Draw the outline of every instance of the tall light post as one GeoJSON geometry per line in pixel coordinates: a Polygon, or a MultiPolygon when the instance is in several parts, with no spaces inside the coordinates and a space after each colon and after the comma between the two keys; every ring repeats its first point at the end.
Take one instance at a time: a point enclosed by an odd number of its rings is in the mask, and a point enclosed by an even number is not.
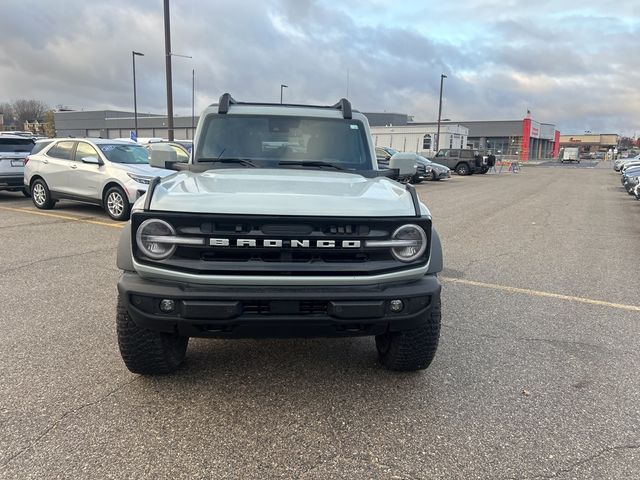
{"type": "Polygon", "coordinates": [[[440,88],[439,101],[439,108],[437,128],[436,145],[436,154],[439,150],[440,132],[441,121],[442,105],[443,83],[444,79],[448,77],[444,74],[441,74],[440,88]]]}
{"type": "Polygon", "coordinates": [[[283,89],[288,87],[287,85],[281,84],[280,87],[280,104],[284,103],[283,102],[283,89]]]}
{"type": "MultiPolygon", "coordinates": [[[[195,72],[193,68],[192,71],[192,123],[192,133],[194,128],[193,121],[194,92],[195,84],[195,72]]],[[[173,53],[169,53],[169,57],[178,57],[191,59],[194,57],[187,55],[177,54],[173,53]]],[[[172,121],[171,126],[173,126],[173,122],[172,121]]],[[[193,138],[193,133],[192,136],[193,138]]]]}
{"type": "Polygon", "coordinates": [[[164,23],[165,45],[165,58],[166,80],[167,108],[167,118],[168,140],[173,142],[174,138],[173,106],[172,83],[171,58],[170,15],[170,9],[169,0],[164,0],[164,23]]]}
{"type": "Polygon", "coordinates": [[[138,133],[137,110],[137,102],[136,85],[136,81],[135,56],[144,56],[144,54],[136,51],[132,51],[133,76],[133,85],[134,107],[134,129],[137,140],[138,133]]]}
{"type": "Polygon", "coordinates": [[[191,107],[192,107],[191,124],[192,132],[191,130],[192,141],[194,138],[195,128],[194,124],[195,114],[195,81],[195,69],[192,69],[192,103],[191,107]]]}

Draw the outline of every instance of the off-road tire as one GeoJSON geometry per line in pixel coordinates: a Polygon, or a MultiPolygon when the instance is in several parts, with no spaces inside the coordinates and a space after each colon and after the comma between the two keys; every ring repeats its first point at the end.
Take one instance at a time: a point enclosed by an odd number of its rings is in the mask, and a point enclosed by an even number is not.
{"type": "Polygon", "coordinates": [[[434,298],[432,308],[427,315],[423,324],[419,328],[398,332],[388,332],[382,335],[377,335],[375,339],[380,361],[386,369],[400,371],[411,371],[425,369],[429,366],[435,356],[438,345],[441,323],[441,307],[440,298],[434,298]]]}
{"type": "Polygon", "coordinates": [[[121,221],[125,221],[129,219],[131,210],[131,206],[128,198],[124,191],[120,187],[114,186],[105,191],[103,205],[106,212],[112,220],[121,221]],[[114,203],[119,201],[119,204],[114,203]]]}
{"type": "Polygon", "coordinates": [[[53,200],[48,186],[44,180],[40,178],[36,178],[31,184],[31,197],[34,204],[38,209],[50,209],[54,207],[55,201],[53,200]]]}
{"type": "Polygon", "coordinates": [[[461,163],[457,165],[455,170],[458,175],[463,176],[470,175],[471,171],[469,165],[466,163],[461,163]]]}
{"type": "Polygon", "coordinates": [[[145,375],[166,374],[174,372],[184,360],[189,339],[190,338],[168,333],[156,332],[138,327],[130,317],[122,300],[118,295],[117,312],[117,334],[119,347],[122,358],[127,368],[133,373],[145,375]]]}

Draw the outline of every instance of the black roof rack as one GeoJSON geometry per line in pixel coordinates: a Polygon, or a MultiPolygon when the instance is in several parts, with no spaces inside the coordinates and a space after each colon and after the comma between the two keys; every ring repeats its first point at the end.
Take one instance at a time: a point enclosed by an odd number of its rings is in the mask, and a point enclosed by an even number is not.
{"type": "Polygon", "coordinates": [[[218,114],[224,114],[228,113],[230,105],[238,104],[239,105],[275,106],[304,107],[335,109],[342,111],[343,117],[345,119],[352,119],[352,110],[351,103],[345,98],[340,99],[336,104],[329,106],[306,105],[300,104],[261,103],[251,102],[237,102],[229,93],[225,93],[219,98],[218,109],[218,114]]]}

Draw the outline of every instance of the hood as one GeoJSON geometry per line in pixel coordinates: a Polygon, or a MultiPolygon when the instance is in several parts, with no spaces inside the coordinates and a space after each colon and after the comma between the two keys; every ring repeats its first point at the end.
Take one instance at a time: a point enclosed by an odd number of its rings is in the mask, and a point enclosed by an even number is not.
{"type": "MultiPolygon", "coordinates": [[[[183,171],[163,180],[155,190],[151,204],[151,210],[177,211],[183,212],[257,215],[280,215],[353,217],[414,216],[415,212],[411,195],[403,186],[385,177],[368,179],[356,174],[318,170],[233,168],[212,170],[199,174],[183,171]]],[[[429,215],[427,208],[421,205],[423,215],[429,215]]]]}
{"type": "Polygon", "coordinates": [[[111,166],[121,170],[135,174],[152,178],[155,177],[165,177],[176,172],[170,170],[162,169],[154,167],[148,164],[128,164],[116,163],[112,162],[111,166]]]}

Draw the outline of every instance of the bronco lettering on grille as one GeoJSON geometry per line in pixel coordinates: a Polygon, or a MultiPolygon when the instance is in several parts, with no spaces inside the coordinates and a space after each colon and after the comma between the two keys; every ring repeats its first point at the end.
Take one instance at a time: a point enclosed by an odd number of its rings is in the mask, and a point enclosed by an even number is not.
{"type": "Polygon", "coordinates": [[[289,240],[275,239],[253,239],[247,238],[239,239],[217,238],[210,238],[208,242],[210,246],[217,247],[244,247],[281,248],[285,247],[292,248],[361,248],[361,240],[346,240],[342,241],[334,240],[301,240],[293,239],[289,240]]]}

